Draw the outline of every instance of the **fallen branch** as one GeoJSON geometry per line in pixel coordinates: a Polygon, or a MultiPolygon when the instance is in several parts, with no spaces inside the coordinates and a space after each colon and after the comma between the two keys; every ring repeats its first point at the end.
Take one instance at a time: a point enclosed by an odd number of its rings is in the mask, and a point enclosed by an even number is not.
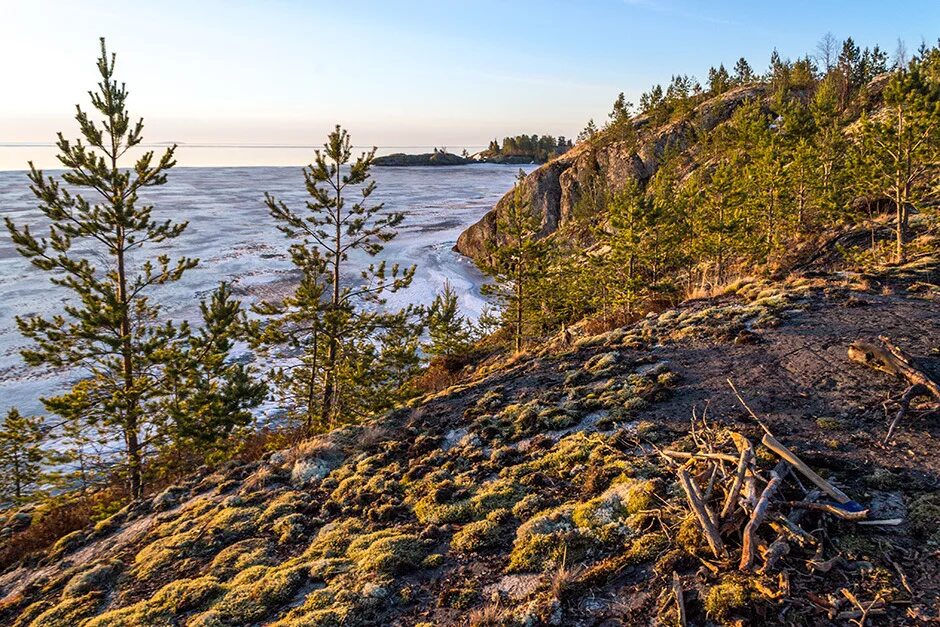
{"type": "Polygon", "coordinates": [[[902,396],[899,402],[900,406],[899,410],[897,414],[890,424],[885,438],[883,443],[887,446],[897,425],[906,415],[910,408],[911,401],[917,396],[924,395],[928,392],[927,388],[920,384],[917,384],[909,386],[902,396]]]}
{"type": "Polygon", "coordinates": [[[709,545],[714,555],[720,559],[728,559],[728,553],[713,522],[714,516],[710,511],[707,505],[699,498],[697,489],[694,485],[686,469],[682,468],[677,472],[680,484],[685,493],[691,509],[696,516],[703,530],[709,545]]]}
{"type": "Polygon", "coordinates": [[[769,432],[764,435],[762,442],[763,444],[776,453],[782,458],[792,464],[798,470],[818,487],[839,503],[844,504],[852,501],[847,495],[820,476],[807,466],[803,461],[787,448],[778,441],[769,433],[769,432]]]}
{"type": "Polygon", "coordinates": [[[733,463],[737,462],[739,459],[732,455],[720,453],[696,452],[687,452],[664,449],[660,452],[666,456],[678,459],[695,459],[699,458],[704,459],[712,459],[726,461],[733,463]]]}
{"type": "Polygon", "coordinates": [[[881,336],[880,340],[885,348],[869,343],[860,341],[853,342],[849,347],[848,352],[849,359],[879,371],[905,379],[909,384],[900,400],[900,409],[890,425],[884,443],[888,443],[897,425],[909,411],[911,401],[918,396],[930,396],[940,403],[940,384],[922,369],[913,358],[891,342],[888,338],[881,336]]]}
{"type": "Polygon", "coordinates": [[[789,470],[789,465],[785,462],[781,462],[770,474],[770,479],[761,495],[749,521],[745,527],[743,537],[742,552],[739,564],[739,570],[746,571],[752,569],[755,556],[756,532],[766,516],[770,500],[776,492],[783,478],[789,470]]]}

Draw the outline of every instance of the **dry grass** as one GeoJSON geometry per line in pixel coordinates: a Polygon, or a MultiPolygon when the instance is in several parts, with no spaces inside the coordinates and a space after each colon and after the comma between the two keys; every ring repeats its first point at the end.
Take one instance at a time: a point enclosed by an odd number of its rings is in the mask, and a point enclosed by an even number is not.
{"type": "Polygon", "coordinates": [[[42,553],[67,534],[89,526],[95,521],[100,512],[111,509],[114,502],[123,502],[124,496],[120,488],[110,487],[84,497],[63,497],[34,510],[32,524],[24,530],[14,534],[0,546],[0,571],[25,558],[42,553]]]}
{"type": "Polygon", "coordinates": [[[584,570],[582,566],[577,566],[570,568],[563,564],[553,573],[550,582],[550,591],[554,598],[561,602],[565,601],[580,580],[584,570]]]}
{"type": "Polygon", "coordinates": [[[496,603],[486,605],[471,612],[469,616],[469,623],[471,627],[501,627],[507,623],[507,612],[496,603]]]}

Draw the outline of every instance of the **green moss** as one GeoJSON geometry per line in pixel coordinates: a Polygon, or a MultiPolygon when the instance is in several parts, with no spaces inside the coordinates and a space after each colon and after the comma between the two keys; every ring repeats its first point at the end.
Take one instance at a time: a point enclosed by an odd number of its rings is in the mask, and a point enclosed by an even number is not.
{"type": "Polygon", "coordinates": [[[208,627],[251,624],[260,621],[266,617],[276,608],[285,604],[292,598],[308,576],[308,567],[305,563],[277,568],[254,567],[249,575],[245,573],[233,580],[224,596],[209,610],[195,617],[188,623],[188,627],[208,627]]]}
{"type": "Polygon", "coordinates": [[[307,517],[298,513],[292,513],[284,516],[278,519],[273,523],[271,528],[274,533],[278,535],[278,542],[281,544],[287,544],[300,541],[306,537],[306,526],[305,522],[307,517]]]}
{"type": "Polygon", "coordinates": [[[451,542],[451,549],[456,552],[463,553],[475,553],[496,546],[499,540],[500,530],[500,525],[493,520],[485,519],[480,521],[468,523],[462,529],[455,533],[451,542]]]}
{"type": "Polygon", "coordinates": [[[587,361],[584,366],[585,370],[595,375],[602,375],[610,371],[616,366],[620,359],[620,352],[613,351],[596,355],[587,361]]]}
{"type": "Polygon", "coordinates": [[[195,579],[183,579],[171,582],[159,590],[150,598],[130,606],[102,614],[87,623],[85,627],[169,627],[177,624],[181,615],[200,608],[222,592],[223,588],[215,577],[203,577],[195,579]]]}
{"type": "Polygon", "coordinates": [[[917,498],[912,501],[909,508],[909,519],[913,530],[933,544],[940,544],[940,493],[934,492],[917,498]]]}
{"type": "Polygon", "coordinates": [[[363,531],[363,525],[357,518],[348,518],[333,522],[322,527],[303,555],[304,559],[312,560],[313,559],[345,557],[349,544],[355,536],[363,531]]]}
{"type": "Polygon", "coordinates": [[[92,592],[82,596],[64,598],[61,602],[42,612],[30,623],[30,627],[62,627],[80,624],[87,617],[93,614],[105,597],[101,592],[92,592]]]}
{"type": "Polygon", "coordinates": [[[391,530],[385,530],[357,538],[350,546],[348,552],[348,557],[356,563],[357,567],[363,570],[387,574],[397,574],[410,571],[420,566],[428,552],[418,537],[412,534],[395,533],[391,530]]]}
{"type": "Polygon", "coordinates": [[[288,491],[280,494],[270,502],[262,513],[258,520],[262,524],[269,523],[289,514],[297,512],[304,505],[304,499],[302,493],[295,491],[288,491]]]}
{"type": "Polygon", "coordinates": [[[414,506],[414,512],[419,521],[426,524],[456,523],[467,521],[472,517],[473,509],[469,499],[460,500],[454,503],[438,503],[432,495],[418,501],[414,506]]]}
{"type": "Polygon", "coordinates": [[[78,530],[65,535],[55,542],[50,551],[50,557],[57,558],[65,555],[73,551],[84,543],[86,537],[84,530],[78,530]]]}
{"type": "Polygon", "coordinates": [[[828,417],[821,417],[816,420],[816,424],[820,429],[829,430],[838,430],[843,428],[842,421],[834,418],[828,417]]]}
{"type": "Polygon", "coordinates": [[[628,519],[649,508],[657,485],[652,481],[628,481],[613,486],[598,497],[576,505],[572,511],[572,520],[577,526],[604,541],[609,541],[618,536],[626,535],[632,532],[628,519]]]}
{"type": "Polygon", "coordinates": [[[324,558],[313,561],[310,565],[310,578],[317,581],[328,581],[341,574],[348,572],[353,568],[354,564],[351,560],[344,558],[324,558]]]}
{"type": "Polygon", "coordinates": [[[521,525],[517,531],[510,557],[508,570],[512,572],[537,571],[560,564],[563,557],[571,563],[582,560],[590,549],[596,546],[596,540],[588,534],[579,529],[572,520],[573,506],[569,504],[541,513],[521,525]]]}
{"type": "Polygon", "coordinates": [[[496,510],[512,508],[518,502],[526,496],[526,489],[511,478],[501,478],[484,485],[470,500],[470,505],[476,517],[484,517],[496,510]]]}
{"type": "Polygon", "coordinates": [[[208,569],[208,574],[222,579],[226,579],[239,572],[251,566],[258,565],[270,564],[272,559],[272,548],[270,543],[267,539],[259,538],[252,538],[231,545],[222,550],[215,556],[208,569]]]}
{"type": "Polygon", "coordinates": [[[708,615],[717,621],[725,621],[737,610],[746,606],[748,599],[747,589],[740,582],[730,580],[718,584],[709,588],[704,597],[704,606],[708,615]]]}
{"type": "Polygon", "coordinates": [[[89,568],[73,576],[66,585],[63,591],[63,598],[71,598],[83,596],[91,592],[105,592],[112,584],[122,566],[120,562],[108,560],[94,564],[89,568]]]}
{"type": "Polygon", "coordinates": [[[701,530],[697,521],[694,516],[690,514],[681,522],[678,532],[676,534],[676,545],[683,550],[690,554],[694,554],[700,545],[703,538],[701,530]]]}

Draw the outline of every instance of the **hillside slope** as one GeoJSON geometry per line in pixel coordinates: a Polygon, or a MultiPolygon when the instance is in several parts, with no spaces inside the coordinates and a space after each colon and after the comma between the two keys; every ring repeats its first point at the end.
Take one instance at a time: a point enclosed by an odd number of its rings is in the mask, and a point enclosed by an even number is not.
{"type": "MultiPolygon", "coordinates": [[[[623,189],[630,179],[645,185],[668,158],[678,158],[681,172],[687,174],[703,165],[703,145],[709,134],[730,121],[735,112],[748,102],[758,101],[765,112],[776,114],[772,86],[763,82],[735,87],[701,102],[685,114],[659,123],[653,114],[639,115],[630,121],[631,131],[629,139],[618,136],[623,133],[616,128],[603,130],[591,139],[580,142],[572,149],[528,174],[524,181],[524,193],[533,212],[541,221],[537,237],[545,237],[580,218],[595,217],[582,212],[599,211],[580,202],[593,185],[613,193],[623,189]]],[[[498,228],[499,216],[504,214],[513,192],[508,193],[476,223],[460,234],[455,247],[458,252],[477,261],[485,259],[493,245],[501,242],[498,228]]],[[[885,74],[875,78],[863,89],[857,101],[843,113],[847,121],[857,121],[863,111],[872,112],[882,106],[882,94],[889,77],[885,74]]],[[[792,98],[805,100],[807,95],[795,89],[792,98]]]]}
{"type": "MultiPolygon", "coordinates": [[[[937,415],[913,410],[890,445],[883,446],[887,413],[904,384],[846,359],[850,342],[886,335],[940,374],[939,264],[929,257],[884,275],[824,274],[792,278],[782,283],[743,280],[714,299],[694,301],[600,336],[577,338],[481,373],[473,381],[419,401],[368,426],[345,428],[250,464],[231,465],[196,476],[85,531],[63,538],[52,553],[0,574],[0,623],[14,626],[117,625],[602,625],[676,624],[675,577],[690,621],[773,623],[845,624],[856,609],[839,590],[845,589],[884,621],[904,625],[936,614],[940,585],[937,550],[940,507],[937,415]],[[657,452],[726,446],[729,429],[758,444],[762,432],[728,387],[728,377],[779,440],[867,508],[872,519],[901,518],[897,526],[863,526],[809,510],[777,565],[760,574],[736,571],[740,526],[723,530],[731,559],[715,559],[691,515],[676,478],[680,465],[657,452]]],[[[761,527],[761,544],[773,541],[786,501],[771,505],[772,526],[761,527]]],[[[719,483],[699,466],[688,466],[707,500],[719,483]]],[[[790,474],[781,489],[789,499],[802,498],[805,481],[790,474]]],[[[768,449],[756,448],[762,475],[778,461],[768,449]]]]}

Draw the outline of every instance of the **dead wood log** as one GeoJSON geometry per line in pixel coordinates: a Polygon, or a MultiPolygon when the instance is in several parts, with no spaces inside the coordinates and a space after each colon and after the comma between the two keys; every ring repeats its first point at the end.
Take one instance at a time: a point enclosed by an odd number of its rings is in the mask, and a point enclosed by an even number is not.
{"type": "Polygon", "coordinates": [[[690,506],[704,532],[707,541],[714,555],[720,559],[727,559],[728,553],[714,523],[714,514],[710,512],[707,504],[703,502],[698,494],[698,490],[685,468],[680,468],[678,475],[681,486],[685,493],[690,506]]]}
{"type": "Polygon", "coordinates": [[[923,385],[935,399],[940,401],[940,384],[931,378],[922,368],[917,365],[915,360],[901,349],[892,343],[888,338],[881,336],[880,340],[895,359],[894,364],[899,373],[913,385],[923,385]]]}
{"type": "Polygon", "coordinates": [[[756,532],[766,516],[770,501],[776,492],[783,478],[789,470],[789,464],[782,462],[770,473],[770,478],[758,501],[749,521],[745,527],[743,537],[742,552],[738,568],[743,571],[751,570],[754,561],[757,540],[756,532]]]}
{"type": "Polygon", "coordinates": [[[824,492],[841,504],[848,503],[851,499],[847,495],[817,474],[811,469],[797,456],[769,433],[766,433],[762,439],[762,443],[792,465],[824,492]]]}
{"type": "Polygon", "coordinates": [[[897,425],[909,411],[911,401],[918,396],[931,396],[940,403],[940,384],[916,364],[916,360],[890,341],[887,337],[880,336],[883,348],[870,343],[859,341],[853,342],[848,349],[849,359],[879,371],[905,379],[910,384],[900,399],[900,409],[890,425],[884,443],[888,443],[897,425]]]}

